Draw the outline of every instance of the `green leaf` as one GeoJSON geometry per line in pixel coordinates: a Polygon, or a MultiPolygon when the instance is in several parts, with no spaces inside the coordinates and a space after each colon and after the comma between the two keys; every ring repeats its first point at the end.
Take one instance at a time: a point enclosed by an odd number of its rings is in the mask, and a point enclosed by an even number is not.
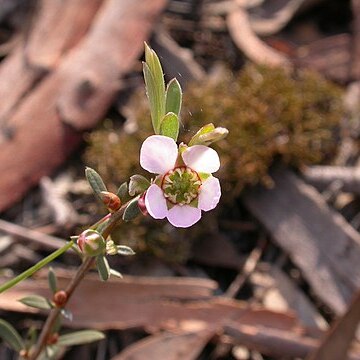
{"type": "Polygon", "coordinates": [[[208,124],[199,129],[199,131],[193,136],[188,144],[188,146],[192,146],[198,143],[199,139],[200,136],[210,132],[214,130],[215,128],[215,126],[211,123],[208,124]]]}
{"type": "Polygon", "coordinates": [[[1,338],[13,349],[18,352],[25,348],[25,346],[21,337],[14,327],[10,324],[4,320],[0,319],[0,338],[1,338]]]}
{"type": "Polygon", "coordinates": [[[138,206],[138,202],[139,196],[137,196],[137,197],[130,201],[123,214],[123,219],[124,221],[128,221],[132,220],[138,216],[141,212],[138,206]]]}
{"type": "Polygon", "coordinates": [[[143,176],[141,175],[136,174],[130,177],[129,186],[129,192],[130,196],[134,196],[140,194],[141,194],[148,189],[150,185],[150,181],[143,176]]]}
{"type": "Polygon", "coordinates": [[[178,136],[179,132],[179,122],[178,117],[175,113],[169,112],[163,118],[161,122],[160,130],[160,134],[171,138],[177,141],[178,136]]]}
{"type": "Polygon", "coordinates": [[[135,253],[130,247],[122,245],[118,246],[117,247],[117,251],[119,255],[130,256],[135,255],[135,253]]]}
{"type": "Polygon", "coordinates": [[[57,281],[56,276],[52,267],[49,268],[48,276],[48,280],[49,286],[52,292],[55,293],[57,290],[57,281]]]}
{"type": "Polygon", "coordinates": [[[163,73],[161,65],[158,57],[154,51],[145,43],[145,63],[143,63],[143,70],[147,96],[149,100],[150,106],[150,110],[153,127],[156,134],[159,134],[160,128],[160,122],[165,113],[165,87],[163,73]]]}
{"type": "Polygon", "coordinates": [[[167,86],[166,93],[166,101],[165,112],[167,113],[172,112],[179,116],[181,108],[182,100],[182,90],[180,85],[177,79],[173,78],[168,84],[167,86]]]}
{"type": "Polygon", "coordinates": [[[73,246],[74,242],[70,241],[71,242],[66,243],[63,247],[57,250],[38,262],[33,266],[26,270],[25,271],[9,281],[5,283],[0,285],[0,293],[1,293],[16,285],[18,283],[22,281],[30,276],[55,259],[61,255],[66,251],[73,246]]]}
{"type": "Polygon", "coordinates": [[[122,203],[123,204],[124,204],[132,198],[129,195],[129,191],[127,182],[125,182],[121,184],[116,194],[120,199],[122,203]]]}
{"type": "Polygon", "coordinates": [[[122,279],[123,277],[121,273],[113,269],[110,269],[110,274],[114,276],[122,279]]]}
{"type": "Polygon", "coordinates": [[[85,173],[87,180],[89,183],[95,194],[100,198],[99,194],[103,191],[107,191],[107,189],[101,177],[94,169],[87,167],[86,168],[85,173]]]}
{"type": "Polygon", "coordinates": [[[35,327],[33,326],[31,326],[28,330],[25,339],[25,348],[28,349],[33,346],[36,342],[37,338],[37,331],[35,327]]]}
{"type": "Polygon", "coordinates": [[[70,346],[84,344],[104,339],[105,337],[104,333],[94,330],[81,330],[83,331],[78,331],[70,333],[63,335],[60,336],[58,340],[57,345],[62,346],[70,346]]]}
{"type": "Polygon", "coordinates": [[[96,257],[96,262],[98,271],[100,278],[102,281],[106,281],[109,279],[110,275],[110,267],[107,260],[105,256],[101,255],[100,255],[96,257]]]}
{"type": "Polygon", "coordinates": [[[30,307],[32,307],[45,310],[49,310],[52,308],[51,304],[48,299],[47,299],[44,297],[36,295],[32,295],[23,298],[19,300],[18,301],[30,307]]]}

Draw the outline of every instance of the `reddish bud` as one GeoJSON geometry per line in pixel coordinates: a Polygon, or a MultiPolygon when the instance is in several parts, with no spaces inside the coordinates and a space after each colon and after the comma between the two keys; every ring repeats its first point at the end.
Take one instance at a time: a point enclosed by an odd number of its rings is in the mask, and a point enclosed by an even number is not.
{"type": "Polygon", "coordinates": [[[20,350],[19,354],[21,358],[27,359],[29,356],[29,352],[25,349],[21,349],[23,350],[20,350]]]}
{"type": "Polygon", "coordinates": [[[67,291],[61,290],[55,293],[53,297],[53,301],[56,306],[56,307],[61,308],[66,304],[68,297],[68,296],[66,292],[67,291]]]}
{"type": "Polygon", "coordinates": [[[104,239],[100,233],[94,230],[89,229],[81,233],[77,240],[77,244],[79,247],[82,253],[88,256],[96,256],[104,253],[105,252],[106,244],[104,239]]]}
{"type": "Polygon", "coordinates": [[[145,203],[145,198],[146,192],[144,192],[141,196],[138,201],[138,206],[141,212],[144,216],[148,215],[148,213],[145,203]]]}
{"type": "Polygon", "coordinates": [[[115,194],[110,192],[105,191],[101,191],[99,195],[101,199],[110,212],[114,212],[121,208],[121,201],[119,197],[115,194]]]}
{"type": "Polygon", "coordinates": [[[59,334],[57,333],[52,333],[54,334],[50,334],[46,341],[47,345],[53,345],[57,343],[59,338],[59,334]]]}

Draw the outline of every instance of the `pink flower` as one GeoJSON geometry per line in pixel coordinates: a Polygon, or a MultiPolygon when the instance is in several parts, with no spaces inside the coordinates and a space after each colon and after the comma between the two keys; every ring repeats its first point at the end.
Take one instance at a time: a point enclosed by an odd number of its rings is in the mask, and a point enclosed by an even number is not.
{"type": "Polygon", "coordinates": [[[219,180],[211,175],[219,169],[220,165],[219,157],[215,150],[203,145],[196,145],[188,147],[180,147],[180,152],[173,138],[159,135],[154,135],[147,138],[142,145],[140,153],[140,164],[145,170],[159,175],[147,190],[145,196],[145,205],[148,212],[154,219],[162,219],[166,217],[171,224],[177,227],[189,227],[201,219],[201,211],[211,211],[218,204],[221,194],[221,190],[219,180]]]}

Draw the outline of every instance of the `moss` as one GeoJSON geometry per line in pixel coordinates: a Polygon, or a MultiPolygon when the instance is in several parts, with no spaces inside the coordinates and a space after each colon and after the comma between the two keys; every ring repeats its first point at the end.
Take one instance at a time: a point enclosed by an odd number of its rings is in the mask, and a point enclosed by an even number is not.
{"type": "MultiPolygon", "coordinates": [[[[229,72],[223,74],[219,80],[196,84],[190,84],[185,90],[182,117],[182,133],[179,138],[186,141],[202,126],[210,122],[229,129],[229,136],[214,146],[220,155],[222,166],[217,176],[221,178],[224,197],[223,200],[233,201],[246,185],[252,185],[260,182],[267,183],[271,181],[268,175],[269,168],[277,158],[290,166],[318,163],[330,159],[336,151],[335,134],[340,121],[344,114],[341,89],[315,73],[306,71],[298,71],[290,75],[279,69],[268,69],[248,65],[235,76],[229,72]]],[[[139,150],[144,139],[152,133],[148,107],[144,93],[134,94],[129,106],[136,121],[131,123],[136,125],[137,130],[130,133],[117,128],[110,122],[106,122],[103,128],[90,134],[88,147],[85,158],[87,163],[98,170],[108,183],[118,184],[126,180],[135,173],[142,173],[139,164],[139,150]]],[[[165,222],[151,221],[144,221],[128,230],[122,230],[128,239],[147,239],[136,242],[142,249],[169,258],[168,249],[175,246],[168,246],[180,235],[165,230],[165,222]]],[[[185,233],[187,238],[194,238],[209,231],[200,224],[185,233]]],[[[180,246],[177,254],[170,252],[176,260],[185,259],[188,253],[188,248],[180,246]]]]}

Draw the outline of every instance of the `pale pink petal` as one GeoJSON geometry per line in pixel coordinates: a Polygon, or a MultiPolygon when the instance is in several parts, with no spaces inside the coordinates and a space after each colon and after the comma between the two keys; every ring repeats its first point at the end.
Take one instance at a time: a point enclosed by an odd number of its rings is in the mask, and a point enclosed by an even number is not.
{"type": "Polygon", "coordinates": [[[170,170],[174,167],[177,158],[178,152],[178,148],[175,142],[172,138],[164,136],[158,135],[152,135],[145,140],[142,145],[140,153],[140,164],[142,168],[152,173],[159,174],[163,174],[170,170]]]}
{"type": "Polygon", "coordinates": [[[201,210],[208,211],[214,209],[217,205],[221,196],[221,190],[220,183],[218,179],[212,176],[210,176],[202,185],[201,187],[199,196],[198,201],[198,206],[201,210]]]}
{"type": "Polygon", "coordinates": [[[195,145],[188,148],[182,153],[182,157],[186,165],[197,172],[210,173],[216,172],[220,166],[220,160],[218,155],[216,151],[206,146],[202,145],[195,145]]]}
{"type": "Polygon", "coordinates": [[[170,223],[176,227],[180,227],[184,228],[189,227],[199,221],[201,217],[201,210],[187,205],[179,206],[181,205],[176,205],[168,211],[167,219],[168,219],[170,223]]]}
{"type": "Polygon", "coordinates": [[[161,189],[158,185],[154,184],[152,184],[147,190],[145,196],[145,205],[148,212],[153,218],[158,219],[163,219],[167,216],[168,212],[168,210],[166,200],[163,195],[163,193],[161,189]]]}

